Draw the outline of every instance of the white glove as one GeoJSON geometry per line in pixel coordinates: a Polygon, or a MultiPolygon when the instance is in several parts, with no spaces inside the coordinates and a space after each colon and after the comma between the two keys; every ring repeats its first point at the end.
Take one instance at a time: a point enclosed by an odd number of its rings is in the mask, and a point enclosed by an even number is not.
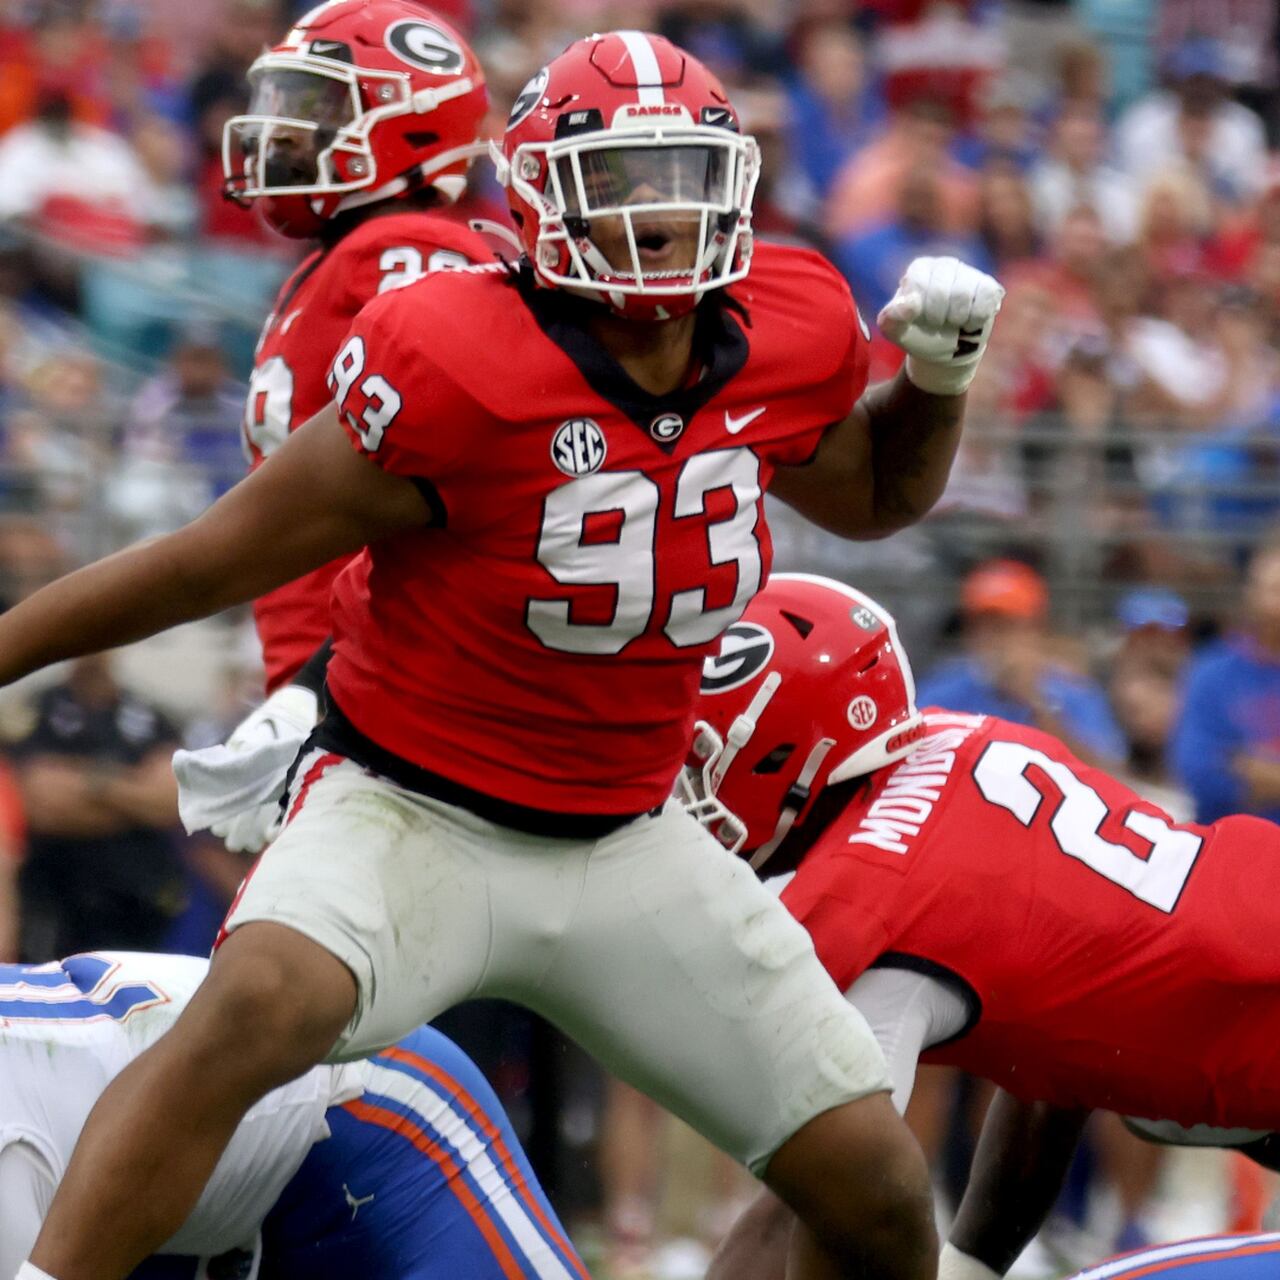
{"type": "Polygon", "coordinates": [[[319,710],[317,694],[302,686],[287,685],[278,690],[236,727],[226,743],[194,751],[178,750],[172,759],[179,790],[178,805],[182,823],[189,833],[206,828],[223,839],[230,851],[258,853],[278,832],[281,820],[280,804],[288,771],[315,725],[319,710]]]}
{"type": "Polygon", "coordinates": [[[908,379],[923,392],[941,395],[958,395],[968,388],[984,351],[1006,290],[993,278],[953,257],[932,258],[922,257],[911,261],[894,296],[880,312],[876,320],[883,334],[908,353],[906,368],[908,379]]]}
{"type": "Polygon", "coordinates": [[[939,1259],[938,1280],[1001,1280],[999,1273],[977,1259],[959,1250],[948,1242],[943,1245],[939,1259]]]}

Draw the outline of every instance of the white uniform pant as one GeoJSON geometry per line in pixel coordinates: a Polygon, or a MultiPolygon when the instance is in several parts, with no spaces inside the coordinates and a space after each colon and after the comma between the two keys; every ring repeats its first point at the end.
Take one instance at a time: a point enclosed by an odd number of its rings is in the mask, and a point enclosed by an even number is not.
{"type": "Polygon", "coordinates": [[[226,923],[229,931],[254,920],[284,924],[309,937],[345,963],[358,981],[357,1009],[331,1057],[344,1061],[384,1047],[458,1002],[475,997],[501,997],[524,1004],[560,1027],[615,1074],[647,1093],[759,1174],[777,1148],[810,1119],[829,1108],[890,1087],[885,1061],[866,1024],[822,970],[807,934],[741,860],[728,853],[674,802],[596,841],[526,835],[391,783],[338,756],[316,753],[302,762],[290,799],[290,821],[245,883],[226,923]]]}

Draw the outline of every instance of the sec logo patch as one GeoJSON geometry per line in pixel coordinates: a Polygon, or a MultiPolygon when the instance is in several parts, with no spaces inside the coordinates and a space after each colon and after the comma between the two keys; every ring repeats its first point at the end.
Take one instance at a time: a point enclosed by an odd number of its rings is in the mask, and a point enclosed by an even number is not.
{"type": "Polygon", "coordinates": [[[580,477],[595,473],[603,464],[607,455],[607,445],[603,432],[593,419],[570,419],[560,426],[553,437],[551,448],[551,457],[556,466],[562,473],[574,477],[580,477]]]}
{"type": "Polygon", "coordinates": [[[850,724],[857,730],[868,730],[875,724],[878,717],[878,711],[875,701],[867,695],[859,695],[850,702],[847,713],[850,724]]]}

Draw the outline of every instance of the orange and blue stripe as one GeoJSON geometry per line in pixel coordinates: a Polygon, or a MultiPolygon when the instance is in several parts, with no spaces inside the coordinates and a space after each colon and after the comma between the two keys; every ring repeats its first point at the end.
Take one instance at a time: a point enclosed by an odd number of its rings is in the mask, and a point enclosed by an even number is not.
{"type": "Polygon", "coordinates": [[[329,1111],[331,1138],[316,1145],[266,1225],[267,1262],[282,1274],[304,1273],[312,1280],[344,1280],[360,1274],[393,1280],[587,1280],[589,1276],[541,1190],[498,1099],[473,1063],[449,1039],[424,1027],[392,1048],[357,1066],[365,1090],[359,1098],[329,1111]]]}
{"type": "Polygon", "coordinates": [[[1280,1275],[1280,1233],[1208,1237],[1155,1247],[1105,1262],[1078,1274],[1073,1280],[1219,1280],[1276,1280],[1280,1275]]]}

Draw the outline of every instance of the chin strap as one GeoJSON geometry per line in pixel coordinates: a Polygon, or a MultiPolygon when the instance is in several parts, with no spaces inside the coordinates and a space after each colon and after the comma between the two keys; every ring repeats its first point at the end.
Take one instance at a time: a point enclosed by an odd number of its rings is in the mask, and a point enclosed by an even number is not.
{"type": "Polygon", "coordinates": [[[810,798],[812,782],[825,759],[835,744],[835,739],[823,738],[813,747],[799,775],[788,792],[772,838],[753,853],[750,862],[752,868],[758,870],[772,855],[794,826],[796,819],[810,798]]]}
{"type": "Polygon", "coordinates": [[[445,175],[432,180],[432,176],[463,160],[470,160],[485,153],[485,143],[469,143],[440,153],[416,169],[404,174],[377,188],[354,192],[342,199],[335,210],[335,215],[399,196],[420,185],[432,185],[452,204],[465,191],[466,179],[464,175],[445,175]]]}
{"type": "Polygon", "coordinates": [[[478,234],[490,236],[512,249],[518,257],[524,254],[524,246],[518,235],[508,226],[493,220],[484,218],[475,218],[468,221],[468,228],[478,234]]]}
{"type": "Polygon", "coordinates": [[[745,711],[738,716],[730,726],[725,738],[724,747],[710,774],[710,788],[712,795],[716,793],[731,763],[741,749],[748,743],[756,728],[758,720],[782,682],[782,675],[774,670],[768,674],[745,711]]]}

